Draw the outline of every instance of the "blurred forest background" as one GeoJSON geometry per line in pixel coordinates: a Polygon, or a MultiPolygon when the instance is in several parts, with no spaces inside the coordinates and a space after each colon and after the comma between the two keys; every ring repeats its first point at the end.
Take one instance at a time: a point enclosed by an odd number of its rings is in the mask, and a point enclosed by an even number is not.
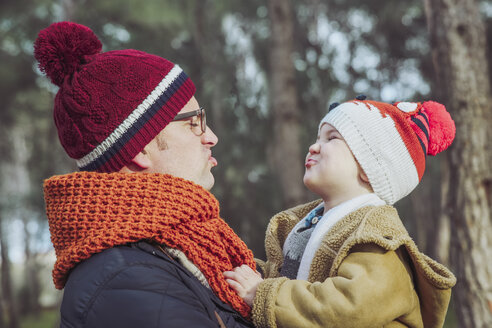
{"type": "Polygon", "coordinates": [[[406,226],[422,251],[450,267],[458,278],[445,327],[492,327],[492,270],[490,256],[492,233],[491,113],[492,96],[491,87],[492,3],[484,0],[416,0],[394,1],[332,0],[102,0],[0,0],[0,233],[1,267],[0,327],[54,327],[58,321],[58,309],[62,292],[55,290],[50,276],[55,255],[50,242],[42,191],[43,178],[76,170],[75,163],[67,157],[59,144],[52,117],[53,99],[57,89],[40,73],[33,57],[33,43],[39,31],[55,21],[70,20],[89,26],[103,42],[105,50],[133,48],[162,56],[180,64],[197,85],[197,99],[207,110],[210,125],[220,139],[213,152],[220,165],[213,170],[217,182],[212,191],[221,202],[221,214],[259,257],[264,259],[263,238],[269,218],[282,209],[315,198],[302,184],[303,164],[308,147],[316,138],[317,125],[331,103],[349,100],[360,94],[385,102],[437,100],[445,104],[458,125],[456,141],[447,153],[428,160],[426,175],[417,189],[397,205],[406,226]]]}

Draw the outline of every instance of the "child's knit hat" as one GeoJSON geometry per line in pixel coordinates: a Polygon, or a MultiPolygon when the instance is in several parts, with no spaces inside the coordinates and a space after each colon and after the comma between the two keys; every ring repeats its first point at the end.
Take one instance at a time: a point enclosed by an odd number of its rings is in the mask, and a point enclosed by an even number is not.
{"type": "Polygon", "coordinates": [[[80,170],[87,171],[112,172],[117,171],[129,163],[176,115],[188,102],[195,93],[195,86],[179,66],[161,57],[132,49],[101,52],[102,44],[95,34],[85,26],[70,22],[60,22],[51,25],[39,33],[34,45],[34,54],[41,69],[59,89],[55,99],[54,110],[54,118],[60,141],[69,156],[75,159],[80,170]]]}
{"type": "Polygon", "coordinates": [[[400,102],[392,104],[367,100],[362,96],[357,99],[343,103],[331,109],[321,121],[319,128],[325,123],[332,125],[344,138],[355,157],[367,176],[375,193],[388,204],[392,204],[409,194],[416,187],[424,174],[426,155],[435,155],[446,149],[453,141],[455,134],[455,124],[443,105],[432,101],[420,103],[400,102]]]}

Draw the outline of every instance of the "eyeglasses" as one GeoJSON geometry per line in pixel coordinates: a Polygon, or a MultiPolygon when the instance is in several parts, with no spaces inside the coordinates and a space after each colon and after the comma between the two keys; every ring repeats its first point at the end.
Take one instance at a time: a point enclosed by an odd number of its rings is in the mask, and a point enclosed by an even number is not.
{"type": "MultiPolygon", "coordinates": [[[[199,124],[201,129],[201,133],[199,134],[202,134],[206,132],[207,123],[206,122],[206,115],[204,107],[194,111],[187,112],[180,114],[176,115],[174,119],[171,121],[177,121],[184,120],[191,117],[195,117],[195,116],[200,120],[199,124]]],[[[192,123],[192,127],[194,126],[192,123]]]]}

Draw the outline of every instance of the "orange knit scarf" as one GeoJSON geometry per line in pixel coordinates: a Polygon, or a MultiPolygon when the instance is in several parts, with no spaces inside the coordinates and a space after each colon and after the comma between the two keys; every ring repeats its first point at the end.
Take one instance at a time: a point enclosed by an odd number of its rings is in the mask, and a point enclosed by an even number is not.
{"type": "Polygon", "coordinates": [[[212,289],[220,299],[229,304],[245,318],[249,315],[250,308],[230,287],[223,277],[223,272],[246,263],[255,270],[253,254],[245,244],[219,216],[219,204],[215,197],[205,189],[189,181],[162,174],[139,174],[79,172],[66,175],[55,176],[45,181],[44,186],[45,200],[51,235],[57,258],[53,272],[53,277],[56,288],[62,289],[65,284],[68,272],[78,263],[95,254],[111,247],[141,240],[150,240],[182,251],[203,273],[212,289]]]}

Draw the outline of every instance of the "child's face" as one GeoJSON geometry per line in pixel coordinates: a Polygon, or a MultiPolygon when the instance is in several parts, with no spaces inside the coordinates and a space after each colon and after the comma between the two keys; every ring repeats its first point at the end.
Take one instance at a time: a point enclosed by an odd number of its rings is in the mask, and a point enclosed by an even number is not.
{"type": "Polygon", "coordinates": [[[306,158],[305,165],[306,169],[303,181],[306,186],[312,191],[322,197],[331,197],[350,196],[355,192],[360,189],[362,181],[361,176],[363,172],[342,136],[334,127],[329,124],[323,124],[319,134],[315,143],[309,147],[309,151],[306,158]]]}

